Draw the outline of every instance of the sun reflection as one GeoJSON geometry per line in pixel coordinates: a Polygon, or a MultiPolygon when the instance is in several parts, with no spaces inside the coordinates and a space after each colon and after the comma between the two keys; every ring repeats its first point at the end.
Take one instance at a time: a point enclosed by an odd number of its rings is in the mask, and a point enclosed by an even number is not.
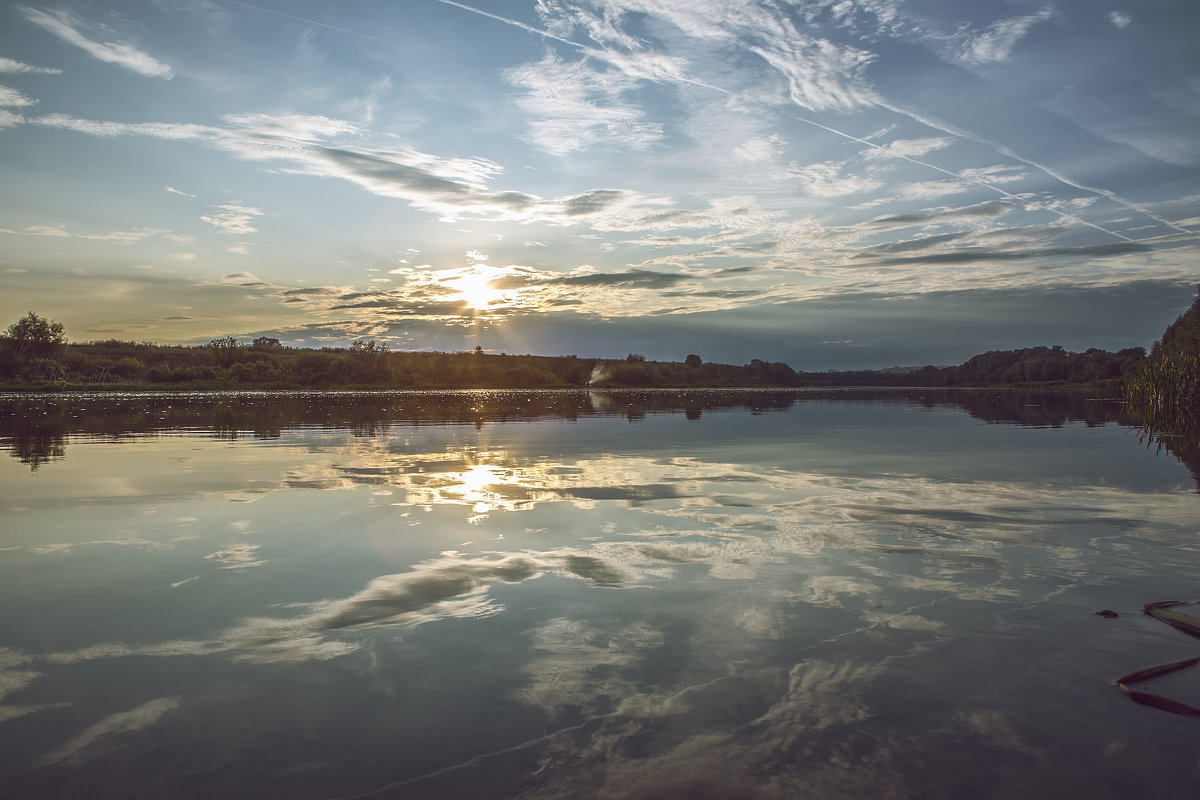
{"type": "Polygon", "coordinates": [[[452,476],[460,481],[460,485],[446,493],[451,494],[458,494],[463,504],[470,504],[474,513],[485,513],[498,507],[503,498],[499,493],[488,488],[511,481],[511,475],[508,471],[492,465],[484,464],[477,464],[472,466],[465,472],[452,476]]]}
{"type": "Polygon", "coordinates": [[[410,504],[425,505],[447,504],[469,507],[474,515],[485,515],[491,512],[528,510],[538,503],[560,499],[550,486],[551,478],[539,464],[519,465],[495,463],[504,459],[504,455],[491,453],[488,461],[477,460],[482,454],[466,455],[459,469],[422,473],[418,476],[410,476],[407,487],[407,500],[410,504]]]}

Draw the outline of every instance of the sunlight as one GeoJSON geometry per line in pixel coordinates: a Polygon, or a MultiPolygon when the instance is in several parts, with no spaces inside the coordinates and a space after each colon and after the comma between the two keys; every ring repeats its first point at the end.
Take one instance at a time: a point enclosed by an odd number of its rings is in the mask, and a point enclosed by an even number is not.
{"type": "Polygon", "coordinates": [[[501,506],[502,498],[496,491],[487,487],[498,485],[506,482],[506,471],[499,467],[485,464],[471,465],[469,470],[456,476],[462,481],[456,489],[461,498],[461,502],[470,505],[475,513],[485,513],[501,506]]]}
{"type": "Polygon", "coordinates": [[[474,273],[455,280],[455,287],[459,292],[458,298],[464,301],[469,307],[479,310],[484,310],[493,302],[501,298],[501,293],[490,286],[490,276],[480,273],[474,273]]]}

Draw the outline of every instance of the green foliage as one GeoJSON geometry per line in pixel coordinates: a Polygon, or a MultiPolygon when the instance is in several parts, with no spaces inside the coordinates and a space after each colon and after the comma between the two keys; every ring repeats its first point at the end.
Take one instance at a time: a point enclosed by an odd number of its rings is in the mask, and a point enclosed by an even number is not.
{"type": "Polygon", "coordinates": [[[246,354],[246,348],[238,342],[236,338],[230,335],[212,339],[206,347],[210,353],[213,363],[226,367],[243,360],[246,354]]]}
{"type": "Polygon", "coordinates": [[[1188,310],[1167,327],[1159,341],[1152,347],[1151,355],[1126,384],[1125,395],[1131,410],[1146,420],[1152,427],[1175,431],[1187,430],[1195,434],[1200,426],[1200,286],[1198,294],[1188,310]]]}
{"type": "Polygon", "coordinates": [[[117,361],[112,367],[112,372],[117,375],[124,378],[131,378],[139,376],[145,371],[146,367],[144,363],[135,357],[127,356],[117,361]]]}
{"type": "Polygon", "coordinates": [[[67,340],[63,324],[38,316],[35,312],[31,311],[7,328],[7,336],[15,342],[19,343],[32,353],[44,353],[57,346],[65,344],[67,340]]]}
{"type": "Polygon", "coordinates": [[[1082,353],[1066,351],[1059,346],[988,352],[978,355],[955,367],[940,368],[926,367],[899,380],[903,385],[946,386],[982,386],[1048,383],[1088,384],[1106,380],[1116,380],[1136,369],[1144,357],[1143,348],[1129,348],[1113,353],[1092,348],[1082,353]]]}

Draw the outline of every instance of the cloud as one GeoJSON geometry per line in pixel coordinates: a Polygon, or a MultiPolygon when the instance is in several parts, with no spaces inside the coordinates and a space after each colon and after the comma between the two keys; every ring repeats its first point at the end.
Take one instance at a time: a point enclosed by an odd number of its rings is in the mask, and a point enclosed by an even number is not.
{"type": "Polygon", "coordinates": [[[61,74],[62,70],[55,68],[51,68],[34,66],[6,57],[0,57],[0,72],[11,73],[53,74],[61,74]]]}
{"type": "Polygon", "coordinates": [[[77,30],[83,24],[67,12],[46,12],[24,6],[17,6],[28,20],[66,42],[82,49],[94,58],[107,63],[112,63],[144,76],[170,79],[175,75],[171,67],[158,61],[149,55],[127,44],[121,43],[101,43],[88,38],[77,30]]]}
{"type": "Polygon", "coordinates": [[[164,189],[168,192],[185,197],[195,199],[196,195],[188,193],[178,189],[171,186],[165,186],[164,189]]]}
{"type": "Polygon", "coordinates": [[[662,125],[643,121],[644,114],[639,108],[620,102],[621,95],[636,88],[638,80],[620,71],[598,69],[587,61],[564,62],[553,54],[547,54],[540,62],[510,69],[504,75],[511,84],[526,91],[516,101],[518,106],[532,116],[529,138],[536,146],[554,155],[563,155],[601,143],[611,143],[642,150],[663,137],[662,125]]]}
{"type": "Polygon", "coordinates": [[[1114,26],[1120,29],[1123,29],[1132,23],[1133,19],[1129,14],[1117,11],[1111,11],[1107,18],[1114,26]]]}
{"type": "Polygon", "coordinates": [[[7,107],[23,107],[32,105],[36,102],[18,90],[0,84],[0,106],[7,107]]]}
{"type": "MultiPolygon", "coordinates": [[[[788,95],[795,104],[811,111],[848,111],[876,104],[875,93],[865,79],[865,68],[876,59],[870,52],[807,34],[807,26],[795,24],[791,18],[756,3],[740,2],[729,4],[648,2],[643,0],[609,3],[613,22],[624,12],[636,12],[658,17],[672,24],[688,36],[699,41],[719,41],[756,55],[786,81],[788,95]]],[[[657,69],[642,76],[662,82],[670,81],[715,88],[684,75],[682,60],[664,58],[650,61],[657,69]]],[[[637,64],[633,59],[622,59],[619,51],[610,49],[602,55],[614,64],[637,64]]]]}
{"type": "Polygon", "coordinates": [[[974,248],[945,252],[931,253],[919,256],[890,258],[881,260],[876,264],[884,266],[951,264],[965,264],[992,261],[1021,261],[1056,258],[1063,259],[1090,259],[1152,252],[1155,248],[1146,244],[1134,242],[1116,242],[1118,243],[1067,247],[1050,247],[1028,250],[993,250],[982,248],[974,248]]]}
{"type": "Polygon", "coordinates": [[[0,233],[14,235],[78,239],[119,244],[130,244],[157,237],[163,238],[176,243],[190,243],[193,237],[175,234],[167,230],[154,228],[137,228],[127,231],[114,231],[106,233],[76,233],[69,230],[61,223],[48,225],[32,225],[19,229],[0,228],[0,233]]]}
{"type": "Polygon", "coordinates": [[[963,219],[997,217],[1011,212],[1014,208],[1013,203],[1001,200],[995,200],[958,208],[940,208],[917,213],[894,215],[869,220],[865,225],[881,228],[889,228],[904,227],[963,219]]]}
{"type": "Polygon", "coordinates": [[[793,33],[762,45],[750,45],[747,49],[757,54],[777,70],[788,80],[791,98],[797,105],[812,111],[849,111],[876,103],[876,96],[866,83],[863,76],[865,69],[875,58],[874,54],[853,47],[839,45],[824,39],[814,39],[793,33]]]}
{"type": "Polygon", "coordinates": [[[1035,24],[1050,19],[1054,13],[1047,8],[1033,14],[997,21],[962,45],[958,55],[962,61],[973,64],[980,64],[1000,62],[1007,60],[1017,43],[1035,24]]]}
{"type": "Polygon", "coordinates": [[[205,556],[206,559],[221,564],[221,568],[226,570],[241,569],[263,565],[268,562],[258,558],[256,553],[262,546],[242,543],[227,547],[205,556]]]}
{"type": "Polygon", "coordinates": [[[58,113],[26,119],[28,123],[38,125],[69,130],[94,136],[106,137],[131,135],[148,136],[169,140],[203,140],[216,141],[221,135],[221,130],[210,126],[184,123],[123,123],[82,119],[58,113]]]}
{"type": "MultiPolygon", "coordinates": [[[[598,230],[629,230],[720,225],[733,218],[764,215],[746,206],[744,198],[719,198],[706,210],[663,209],[671,200],[627,190],[595,189],[551,199],[520,191],[495,191],[488,182],[502,170],[499,165],[486,159],[443,158],[409,148],[382,150],[322,142],[324,136],[357,135],[357,129],[341,120],[300,115],[238,115],[225,117],[226,127],[163,123],[123,123],[87,120],[53,113],[23,121],[98,136],[142,135],[171,140],[199,140],[244,160],[285,162],[292,173],[346,180],[376,195],[406,200],[412,207],[452,220],[468,214],[490,219],[570,225],[585,222],[598,230]]],[[[250,223],[237,217],[250,212],[242,207],[222,206],[228,213],[202,218],[214,225],[250,223]]],[[[236,234],[237,228],[222,228],[236,234]]]]}
{"type": "Polygon", "coordinates": [[[898,192],[898,196],[905,199],[926,200],[969,191],[975,187],[970,182],[957,180],[936,180],[934,181],[921,181],[904,184],[898,192]]]}
{"type": "Polygon", "coordinates": [[[668,288],[693,279],[688,276],[662,273],[637,269],[611,273],[593,273],[565,276],[542,281],[547,284],[554,285],[593,287],[624,286],[655,289],[668,288]]]}
{"type": "Polygon", "coordinates": [[[771,138],[751,137],[743,141],[734,151],[734,155],[742,160],[754,163],[769,161],[777,156],[781,148],[781,143],[771,138]]]}
{"type": "Polygon", "coordinates": [[[235,204],[225,204],[218,206],[220,213],[202,216],[201,220],[214,226],[224,233],[236,235],[244,235],[257,232],[257,228],[252,225],[256,216],[262,216],[266,213],[256,208],[235,204]]]}
{"type": "Polygon", "coordinates": [[[65,237],[69,238],[74,235],[65,229],[65,225],[59,224],[53,225],[33,225],[17,230],[4,228],[0,228],[0,233],[12,235],[46,236],[53,237],[65,237]]]}
{"type": "Polygon", "coordinates": [[[927,137],[918,139],[896,140],[889,143],[889,144],[863,151],[863,156],[868,159],[883,159],[891,157],[913,158],[922,157],[931,152],[949,147],[957,140],[952,137],[927,137]]]}
{"type": "Polygon", "coordinates": [[[792,166],[789,171],[801,184],[809,194],[819,197],[836,197],[867,192],[883,186],[880,180],[863,176],[843,175],[844,163],[830,161],[812,164],[804,167],[792,166]]]}

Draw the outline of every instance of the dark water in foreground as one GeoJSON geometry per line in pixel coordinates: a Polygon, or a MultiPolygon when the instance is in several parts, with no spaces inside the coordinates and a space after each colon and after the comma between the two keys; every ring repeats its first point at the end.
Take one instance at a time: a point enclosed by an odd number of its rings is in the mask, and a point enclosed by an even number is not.
{"type": "MultiPolygon", "coordinates": [[[[1200,721],[1133,704],[1110,684],[1130,670],[1200,654],[1200,643],[1138,613],[1143,602],[1200,596],[1200,499],[1187,468],[1144,444],[1105,402],[1009,393],[463,393],[0,399],[0,569],[0,793],[7,797],[263,798],[630,797],[858,798],[1186,797],[1200,787],[1200,721]]],[[[1200,669],[1161,679],[1153,689],[1183,702],[1200,703],[1200,669]]]]}

